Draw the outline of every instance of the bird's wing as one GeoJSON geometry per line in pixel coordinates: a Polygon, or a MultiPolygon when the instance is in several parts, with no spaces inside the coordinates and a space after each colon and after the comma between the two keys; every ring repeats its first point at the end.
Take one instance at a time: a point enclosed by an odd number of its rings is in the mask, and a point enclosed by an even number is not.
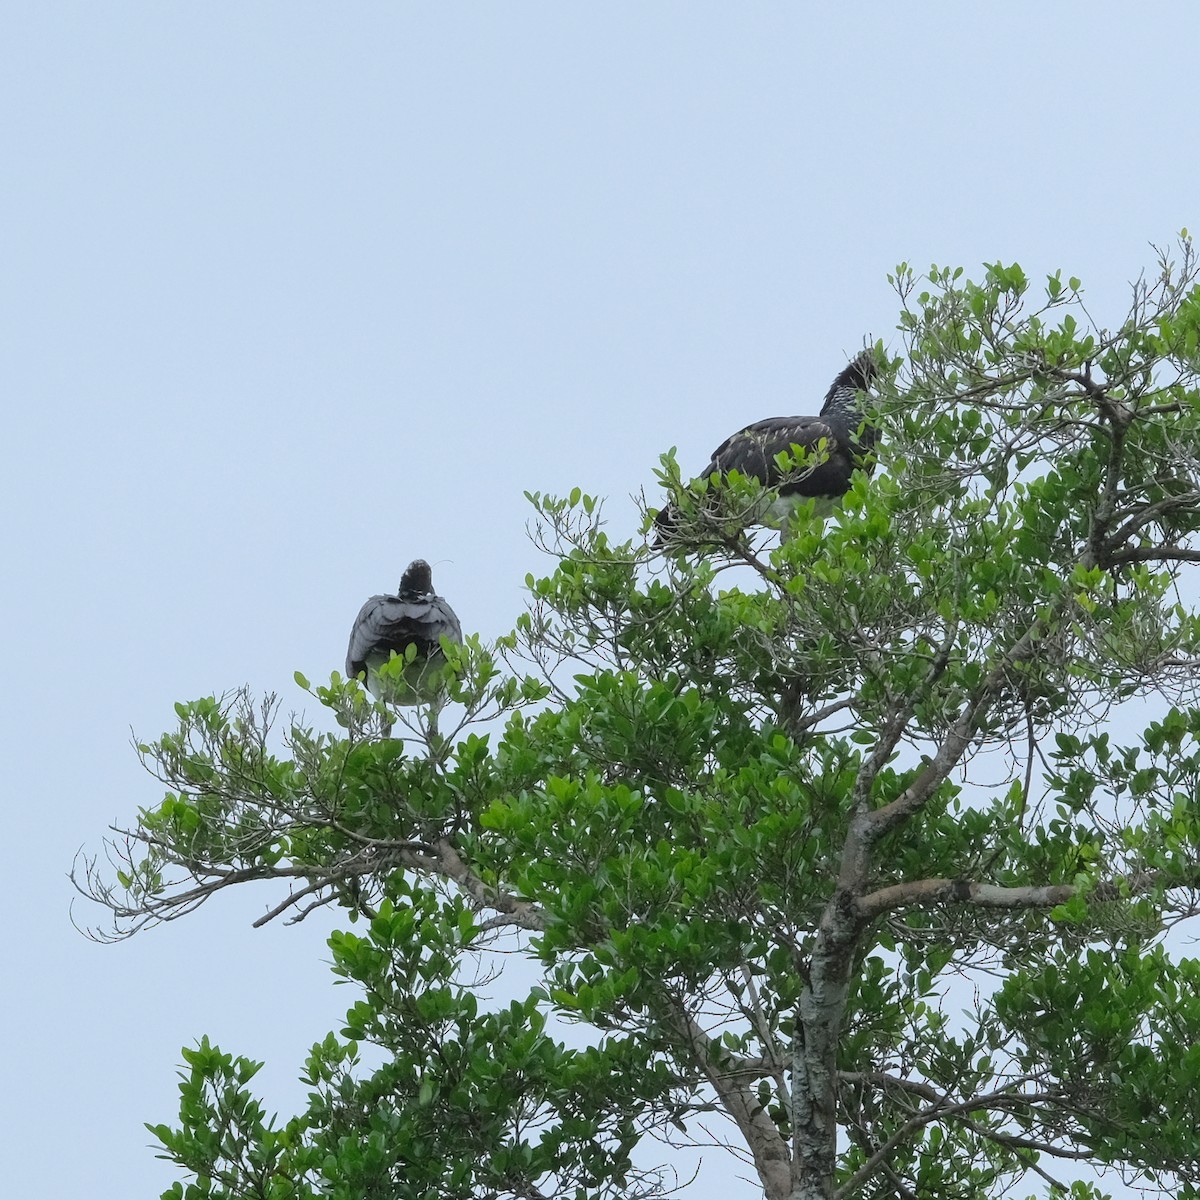
{"type": "Polygon", "coordinates": [[[365,669],[367,656],[378,646],[382,633],[383,624],[381,615],[385,605],[396,598],[377,595],[369,598],[362,606],[352,626],[346,657],[346,673],[348,678],[353,678],[365,669]]]}
{"type": "Polygon", "coordinates": [[[431,629],[435,642],[443,636],[453,643],[462,643],[462,632],[460,622],[450,605],[440,596],[435,596],[431,598],[429,618],[431,629]]]}
{"type": "Polygon", "coordinates": [[[764,485],[775,486],[783,478],[775,457],[794,445],[806,450],[813,450],[824,438],[826,451],[832,454],[839,446],[837,423],[820,417],[774,417],[755,422],[727,438],[715,451],[711,462],[704,474],[736,470],[743,475],[757,477],[764,485]]]}
{"type": "Polygon", "coordinates": [[[402,652],[408,644],[416,644],[419,656],[426,657],[437,647],[441,635],[456,643],[462,640],[461,628],[455,613],[442,598],[437,596],[415,600],[403,600],[396,596],[381,595],[371,597],[362,607],[352,627],[346,658],[346,673],[351,678],[366,668],[368,658],[378,655],[386,656],[390,651],[402,652]]]}

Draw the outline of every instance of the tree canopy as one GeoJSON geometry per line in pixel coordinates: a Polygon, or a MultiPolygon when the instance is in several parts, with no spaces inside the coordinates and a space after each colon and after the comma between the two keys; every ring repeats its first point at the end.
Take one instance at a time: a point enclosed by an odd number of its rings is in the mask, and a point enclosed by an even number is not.
{"type": "Polygon", "coordinates": [[[263,921],[341,905],[349,928],[330,937],[335,972],[358,987],[343,1028],[317,1040],[302,1068],[311,1103],[289,1120],[269,1121],[251,1086],[257,1064],[201,1041],[188,1051],[178,1119],[151,1128],[186,1177],[165,1195],[192,1199],[655,1197],[673,1189],[669,1145],[725,1143],[769,1200],[1102,1194],[1070,1179],[1086,1163],[1182,1198],[1200,1196],[1200,962],[1163,947],[1170,929],[1196,914],[1200,887],[1200,627],[1190,575],[1200,555],[1200,287],[1188,235],[1133,287],[1130,305],[1107,329],[1092,318],[1080,281],[992,263],[974,283],[958,269],[896,270],[901,352],[873,348],[883,371],[867,401],[878,424],[877,470],[859,473],[833,516],[801,507],[782,536],[753,524],[765,501],[758,482],[735,475],[688,483],[669,454],[641,527],[612,534],[594,497],[533,495],[535,537],[551,558],[511,636],[445,647],[449,708],[406,710],[398,738],[380,736],[390,712],[340,675],[309,689],[324,711],[281,721],[278,700],[239,693],[177,705],[178,728],[138,748],[167,795],[117,835],[109,860],[79,863],[76,883],[111,909],[110,937],[180,917],[229,886],[275,879],[279,893],[263,921]],[[653,508],[676,505],[672,540],[652,545],[653,508]],[[517,999],[489,1000],[502,969],[517,999]]]}

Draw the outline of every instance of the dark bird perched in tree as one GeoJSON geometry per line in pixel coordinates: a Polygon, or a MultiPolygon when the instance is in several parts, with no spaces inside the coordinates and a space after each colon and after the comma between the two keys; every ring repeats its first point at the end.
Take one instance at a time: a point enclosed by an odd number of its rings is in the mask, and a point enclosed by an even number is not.
{"type": "Polygon", "coordinates": [[[397,705],[410,705],[435,702],[438,697],[436,670],[446,660],[439,642],[442,637],[456,644],[463,640],[458,618],[445,600],[433,592],[430,564],[416,559],[403,572],[397,595],[373,595],[361,608],[351,630],[346,660],[346,675],[352,679],[365,671],[367,689],[378,698],[397,705]],[[379,679],[377,672],[380,666],[388,661],[393,651],[402,658],[410,645],[415,646],[415,656],[403,672],[403,684],[379,679]]]}
{"type": "MultiPolygon", "coordinates": [[[[786,525],[787,517],[803,502],[816,498],[818,511],[827,513],[849,488],[853,471],[858,467],[870,473],[874,465],[872,453],[876,440],[876,429],[870,414],[863,409],[860,396],[879,371],[871,351],[862,351],[834,378],[818,416],[769,417],[747,426],[725,440],[713,453],[712,460],[701,474],[703,478],[736,470],[743,476],[753,477],[777,492],[777,498],[757,516],[756,523],[786,525]],[[795,453],[797,448],[804,453],[804,462],[789,468],[781,467],[776,456],[795,453]]],[[[655,516],[659,543],[670,536],[680,520],[675,506],[667,505],[655,516]]]]}

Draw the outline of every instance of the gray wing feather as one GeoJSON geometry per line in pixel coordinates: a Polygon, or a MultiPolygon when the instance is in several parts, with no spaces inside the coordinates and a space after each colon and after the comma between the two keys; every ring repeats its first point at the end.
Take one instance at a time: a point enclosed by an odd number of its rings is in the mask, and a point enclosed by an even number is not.
{"type": "Polygon", "coordinates": [[[376,595],[367,600],[360,610],[351,631],[346,660],[347,677],[353,677],[366,668],[368,660],[387,657],[391,651],[402,653],[409,644],[416,644],[418,657],[427,658],[438,648],[442,635],[454,642],[462,642],[462,632],[457,616],[442,597],[434,596],[413,601],[403,600],[396,596],[376,595]]]}

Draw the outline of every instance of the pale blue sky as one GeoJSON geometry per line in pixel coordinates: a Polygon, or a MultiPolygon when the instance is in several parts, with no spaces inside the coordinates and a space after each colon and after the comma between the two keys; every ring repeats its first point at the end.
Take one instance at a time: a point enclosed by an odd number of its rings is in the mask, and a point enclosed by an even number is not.
{"type": "Polygon", "coordinates": [[[189,920],[112,948],[90,946],[68,925],[66,871],[78,846],[98,847],[105,825],[161,798],[129,748],[129,728],[152,737],[172,722],[172,702],[248,682],[299,708],[293,670],[318,678],[341,666],[349,624],[366,594],[393,587],[410,558],[426,556],[466,627],[491,637],[511,627],[537,556],[525,538],[525,488],[605,493],[622,528],[666,447],[697,468],[724,435],[755,417],[809,410],[864,336],[891,338],[897,305],[884,276],[900,260],[965,264],[1017,259],[1033,274],[1060,266],[1084,279],[1098,318],[1118,322],[1130,281],[1182,225],[1200,226],[1195,80],[1200,10],[1191,4],[820,5],[741,3],[544,4],[72,3],[37,0],[0,15],[0,366],[7,685],[0,700],[7,821],[0,857],[11,907],[3,1000],[5,1181],[12,1195],[154,1197],[176,1177],[150,1154],[141,1122],[173,1119],[179,1047],[203,1034],[269,1063],[261,1077],[270,1105],[292,1111],[298,1063],[353,999],[321,965],[328,921],[250,931],[268,895],[227,896],[189,920]]]}

